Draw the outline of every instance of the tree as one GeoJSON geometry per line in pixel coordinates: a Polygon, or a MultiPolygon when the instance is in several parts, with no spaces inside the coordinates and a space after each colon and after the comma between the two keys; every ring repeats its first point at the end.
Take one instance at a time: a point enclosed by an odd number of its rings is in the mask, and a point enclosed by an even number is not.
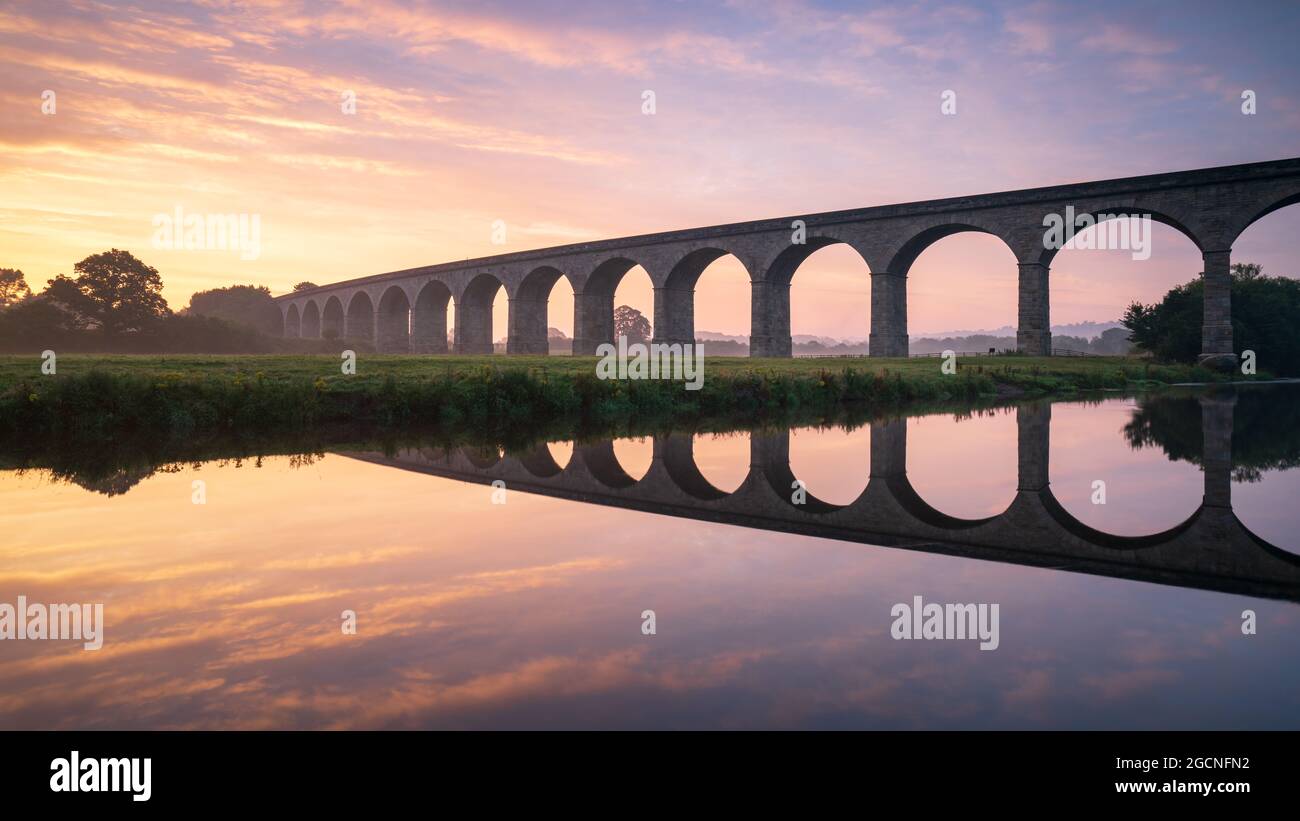
{"type": "Polygon", "coordinates": [[[309,281],[303,281],[296,284],[293,288],[294,292],[313,289],[319,287],[316,284],[309,281]]]}
{"type": "Polygon", "coordinates": [[[641,312],[626,305],[621,305],[614,310],[614,334],[616,341],[619,336],[626,336],[629,344],[647,342],[651,336],[651,324],[641,312]]]}
{"type": "Polygon", "coordinates": [[[22,271],[17,269],[0,268],[0,310],[15,304],[30,296],[31,292],[22,271]]]}
{"type": "Polygon", "coordinates": [[[1262,274],[1262,265],[1251,263],[1233,263],[1230,267],[1231,276],[1241,281],[1248,281],[1254,279],[1262,274]]]}
{"type": "Polygon", "coordinates": [[[270,290],[267,286],[237,285],[197,292],[191,296],[187,312],[194,315],[220,318],[245,324],[270,335],[280,336],[282,315],[273,301],[270,290]]]}
{"type": "Polygon", "coordinates": [[[166,301],[161,295],[162,281],[158,271],[142,262],[128,251],[114,249],[85,258],[74,266],[75,279],[61,275],[51,280],[43,295],[70,313],[78,327],[99,329],[109,336],[142,330],[170,313],[166,301]]]}
{"type": "Polygon", "coordinates": [[[1130,331],[1126,328],[1109,328],[1093,341],[1091,350],[1096,353],[1111,355],[1123,355],[1129,353],[1133,346],[1129,339],[1130,331]]]}
{"type": "MultiPolygon", "coordinates": [[[[1254,350],[1260,368],[1279,375],[1300,375],[1300,281],[1264,275],[1259,265],[1233,265],[1231,277],[1231,296],[1234,351],[1254,350]]],[[[1203,317],[1203,279],[1198,279],[1170,290],[1158,304],[1146,305],[1133,302],[1121,320],[1137,346],[1166,360],[1195,362],[1200,354],[1203,317]]]]}

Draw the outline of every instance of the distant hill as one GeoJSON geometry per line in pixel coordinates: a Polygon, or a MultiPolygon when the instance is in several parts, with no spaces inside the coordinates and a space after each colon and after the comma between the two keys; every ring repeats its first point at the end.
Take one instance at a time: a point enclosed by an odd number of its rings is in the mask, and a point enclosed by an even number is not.
{"type": "MultiPolygon", "coordinates": [[[[1122,327],[1119,321],[1100,322],[1086,321],[1084,322],[1051,326],[1051,332],[1055,335],[1089,338],[1098,337],[1107,330],[1122,327]]],[[[1017,330],[1011,325],[993,329],[955,330],[916,332],[909,334],[913,339],[924,338],[951,338],[975,336],[1010,337],[1014,338],[1017,330]]]]}

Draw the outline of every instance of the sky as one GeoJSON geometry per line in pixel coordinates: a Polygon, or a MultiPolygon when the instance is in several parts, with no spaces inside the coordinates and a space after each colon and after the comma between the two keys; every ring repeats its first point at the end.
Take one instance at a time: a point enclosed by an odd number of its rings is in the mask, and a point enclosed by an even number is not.
{"type": "MultiPolygon", "coordinates": [[[[384,0],[123,3],[18,1],[0,7],[0,265],[21,268],[35,289],[91,253],[124,247],[161,271],[168,301],[179,310],[194,291],[237,283],[266,285],[281,294],[303,279],[321,284],[409,267],[568,243],[695,226],[1300,156],[1300,62],[1293,57],[1300,3],[970,3],[658,2],[400,3],[384,0]],[[156,248],[155,216],[242,213],[260,225],[260,253],[156,248]],[[1256,114],[1242,114],[1241,94],[1255,91],[1256,114]],[[941,113],[944,91],[955,92],[956,114],[941,113]],[[505,226],[505,244],[493,244],[493,224],[505,226]],[[654,113],[643,113],[646,91],[654,92],[654,113]]],[[[963,233],[935,244],[919,258],[908,279],[910,332],[994,328],[1016,322],[1016,270],[1011,253],[994,237],[963,233]]],[[[1157,225],[1150,261],[1135,261],[1124,252],[1065,250],[1052,263],[1052,323],[1116,320],[1130,300],[1152,301],[1200,271],[1199,255],[1185,237],[1157,225]]],[[[842,245],[818,252],[796,273],[792,289],[793,332],[864,338],[869,330],[869,274],[863,261],[842,245]]],[[[707,270],[697,290],[696,329],[743,334],[750,328],[747,274],[726,257],[707,270]]],[[[1300,229],[1300,208],[1272,214],[1243,234],[1233,254],[1283,276],[1300,273],[1289,241],[1300,229]]],[[[616,300],[652,313],[649,280],[636,269],[621,284],[616,300]]],[[[571,290],[563,279],[550,298],[550,324],[572,333],[571,290]]],[[[498,297],[496,327],[504,329],[505,299],[498,297]]]]}

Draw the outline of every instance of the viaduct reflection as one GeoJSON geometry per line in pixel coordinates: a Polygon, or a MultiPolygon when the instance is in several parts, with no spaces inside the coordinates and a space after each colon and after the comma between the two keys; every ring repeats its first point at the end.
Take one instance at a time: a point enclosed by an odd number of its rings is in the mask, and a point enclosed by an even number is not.
{"type": "Polygon", "coordinates": [[[1186,521],[1161,533],[1135,537],[1108,534],[1084,524],[1066,511],[1051,491],[1048,474],[1051,406],[1047,401],[1018,406],[1018,482],[1014,499],[1002,514],[982,519],[955,518],[929,505],[913,488],[906,475],[907,418],[871,423],[870,473],[866,489],[849,505],[828,504],[807,492],[803,503],[796,503],[796,478],[789,464],[789,431],[751,433],[749,474],[731,494],[713,487],[696,465],[691,434],[669,434],[654,438],[652,464],[641,480],[634,480],[619,465],[611,440],[576,446],[568,465],[561,468],[545,445],[501,456],[495,450],[410,448],[389,456],[374,452],[341,454],[365,461],[467,482],[490,483],[500,479],[513,491],[760,529],[1270,598],[1300,600],[1300,558],[1253,535],[1234,514],[1231,504],[1234,395],[1200,397],[1204,491],[1201,505],[1186,521]]]}

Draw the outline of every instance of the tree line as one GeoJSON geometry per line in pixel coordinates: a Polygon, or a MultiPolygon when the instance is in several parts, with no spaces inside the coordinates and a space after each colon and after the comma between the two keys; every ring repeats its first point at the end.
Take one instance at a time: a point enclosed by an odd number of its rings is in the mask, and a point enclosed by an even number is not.
{"type": "MultiPolygon", "coordinates": [[[[1259,368],[1280,376],[1300,376],[1300,282],[1289,278],[1265,275],[1260,264],[1238,263],[1231,266],[1231,309],[1234,351],[1240,356],[1246,350],[1254,351],[1259,368]]],[[[1137,302],[1130,305],[1121,321],[1130,332],[1132,341],[1141,349],[1164,361],[1196,362],[1201,352],[1204,296],[1203,279],[1199,278],[1171,289],[1160,302],[1147,305],[1137,302]]]]}
{"type": "MultiPolygon", "coordinates": [[[[20,269],[0,268],[0,352],[29,353],[45,350],[80,352],[161,353],[226,353],[327,352],[339,347],[331,340],[294,340],[281,338],[281,314],[266,286],[238,285],[194,293],[188,306],[174,313],[162,294],[163,280],[157,269],[125,250],[114,249],[89,256],[74,265],[72,275],[57,275],[39,292],[34,292],[20,269]]],[[[300,283],[298,288],[316,287],[310,283],[300,283]]]]}

